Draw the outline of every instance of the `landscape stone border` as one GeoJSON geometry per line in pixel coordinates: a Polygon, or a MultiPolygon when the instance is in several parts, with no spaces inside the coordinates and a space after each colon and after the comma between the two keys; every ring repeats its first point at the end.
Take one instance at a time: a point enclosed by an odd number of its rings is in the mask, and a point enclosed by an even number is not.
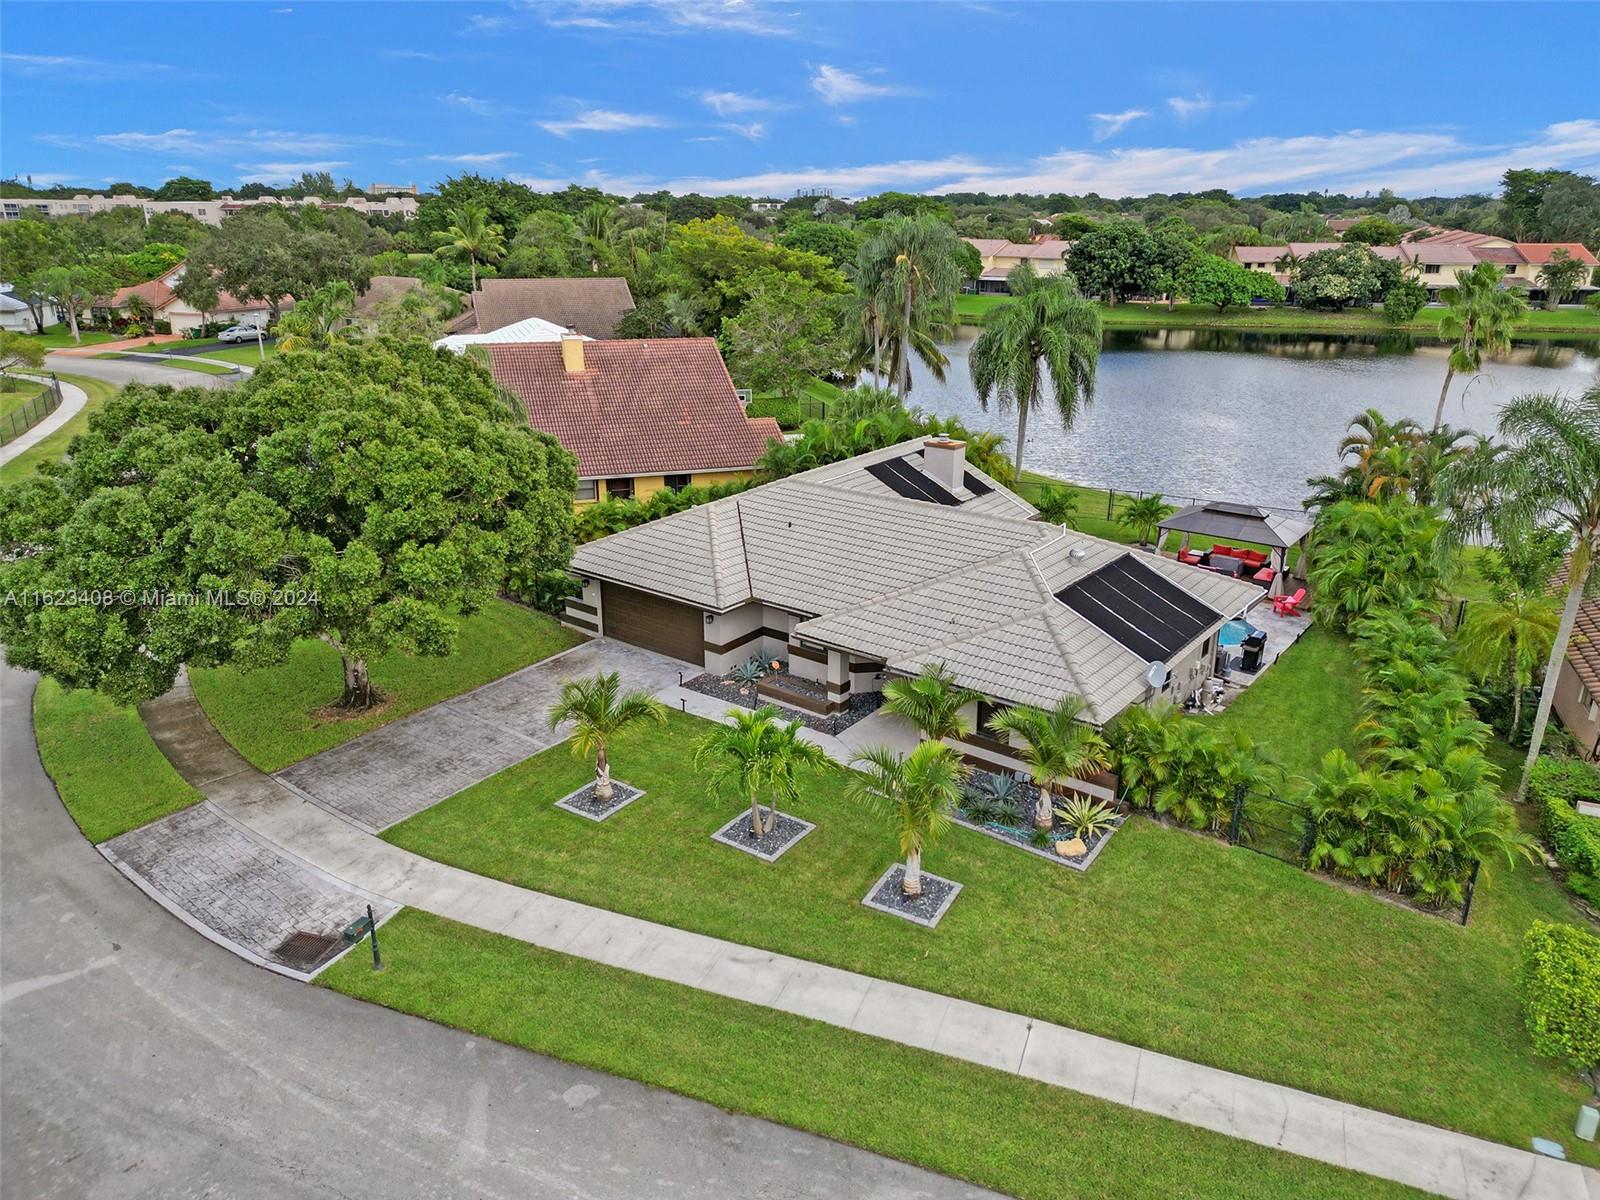
{"type": "Polygon", "coordinates": [[[879,877],[862,901],[863,906],[901,918],[930,929],[936,927],[962,889],[963,884],[924,872],[922,877],[924,893],[918,900],[926,902],[926,913],[918,913],[895,901],[900,899],[900,888],[905,869],[903,864],[895,863],[879,877]],[[886,894],[893,899],[884,899],[886,889],[893,889],[886,894]]]}
{"type": "Polygon", "coordinates": [[[954,823],[1014,848],[1074,870],[1085,871],[1094,863],[1105,846],[1126,820],[1125,816],[1119,817],[1117,821],[1089,850],[1081,859],[1074,859],[1056,854],[1053,849],[1047,850],[1032,846],[981,824],[969,820],[957,814],[952,814],[954,823]]]}
{"type": "Polygon", "coordinates": [[[614,779],[612,803],[603,807],[594,800],[595,781],[591,780],[588,784],[568,794],[555,802],[554,806],[596,822],[602,821],[646,794],[643,790],[614,779]]]}
{"type": "Polygon", "coordinates": [[[813,830],[815,825],[779,811],[775,814],[773,831],[760,840],[752,840],[749,835],[750,817],[748,811],[744,811],[713,833],[711,839],[769,863],[774,862],[813,830]]]}

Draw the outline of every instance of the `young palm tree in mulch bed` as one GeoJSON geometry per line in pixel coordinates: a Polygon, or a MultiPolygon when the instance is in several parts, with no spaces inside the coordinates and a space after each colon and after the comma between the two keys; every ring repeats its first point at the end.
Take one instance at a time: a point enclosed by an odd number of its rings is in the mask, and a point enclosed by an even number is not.
{"type": "Polygon", "coordinates": [[[972,731],[961,711],[965,706],[983,699],[980,693],[960,686],[942,661],[926,664],[916,678],[892,680],[883,687],[885,710],[906,720],[929,741],[940,741],[947,737],[960,739],[972,731]]]}
{"type": "Polygon", "coordinates": [[[1068,780],[1105,770],[1110,763],[1110,749],[1096,729],[1078,720],[1085,706],[1080,697],[1065,696],[1049,710],[1029,705],[1019,705],[996,714],[988,723],[989,731],[1005,736],[1013,736],[1020,740],[1019,756],[1028,765],[1032,779],[1039,791],[1033,819],[1036,829],[1050,829],[1054,822],[1052,790],[1068,780]]]}
{"type": "Polygon", "coordinates": [[[593,799],[602,807],[610,804],[615,796],[606,745],[629,725],[646,720],[665,723],[668,710],[662,702],[643,690],[621,694],[619,672],[609,672],[564,683],[558,700],[548,714],[549,726],[552,731],[565,721],[573,722],[571,742],[574,755],[586,758],[593,756],[597,765],[593,799]]]}
{"type": "Polygon", "coordinates": [[[961,797],[961,784],[966,772],[955,750],[939,742],[923,741],[909,754],[902,757],[886,746],[865,750],[851,762],[861,773],[850,780],[846,793],[851,800],[892,819],[897,828],[899,848],[905,859],[901,890],[904,897],[918,897],[923,893],[922,853],[951,827],[953,813],[961,797]]]}
{"type": "Polygon", "coordinates": [[[695,766],[709,771],[713,789],[736,792],[750,805],[750,836],[758,841],[772,832],[779,816],[777,805],[779,798],[791,803],[798,798],[797,772],[804,767],[820,770],[833,769],[834,763],[817,744],[801,739],[802,721],[781,722],[776,706],[766,705],[753,711],[735,707],[727,712],[732,724],[720,725],[700,743],[695,754],[695,766]],[[766,790],[770,800],[765,815],[761,812],[761,791],[766,790]]]}

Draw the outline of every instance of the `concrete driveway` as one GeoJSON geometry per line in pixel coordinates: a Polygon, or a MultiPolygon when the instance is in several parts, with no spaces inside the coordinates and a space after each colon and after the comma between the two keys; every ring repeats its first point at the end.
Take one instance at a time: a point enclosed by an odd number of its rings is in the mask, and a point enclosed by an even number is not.
{"type": "Polygon", "coordinates": [[[972,1200],[992,1194],[855,1149],[457,1031],[260,970],[199,936],[142,896],[79,834],[38,762],[31,723],[32,678],[0,666],[0,922],[0,1039],[6,1062],[0,1077],[0,1196],[8,1200],[148,1200],[208,1196],[245,1200],[456,1200],[631,1200],[642,1196],[697,1200],[824,1200],[972,1200]]]}
{"type": "Polygon", "coordinates": [[[369,832],[378,832],[565,739],[566,729],[550,731],[546,715],[566,680],[617,670],[625,690],[662,691],[702,668],[603,637],[536,664],[499,680],[368,733],[279,771],[275,777],[301,795],[339,814],[369,832]]]}

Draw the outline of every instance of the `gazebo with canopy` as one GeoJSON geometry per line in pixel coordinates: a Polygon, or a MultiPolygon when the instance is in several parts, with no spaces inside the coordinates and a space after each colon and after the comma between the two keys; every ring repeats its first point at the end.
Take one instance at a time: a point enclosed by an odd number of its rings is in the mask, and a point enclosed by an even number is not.
{"type": "Polygon", "coordinates": [[[1229,544],[1244,542],[1269,547],[1274,574],[1271,594],[1281,593],[1289,548],[1299,545],[1302,551],[1296,566],[1297,578],[1304,580],[1307,558],[1304,544],[1312,529],[1310,521],[1273,513],[1253,505],[1214,501],[1184,507],[1164,519],[1159,526],[1162,541],[1169,530],[1183,533],[1182,550],[1187,552],[1192,534],[1208,538],[1215,542],[1229,544]]]}

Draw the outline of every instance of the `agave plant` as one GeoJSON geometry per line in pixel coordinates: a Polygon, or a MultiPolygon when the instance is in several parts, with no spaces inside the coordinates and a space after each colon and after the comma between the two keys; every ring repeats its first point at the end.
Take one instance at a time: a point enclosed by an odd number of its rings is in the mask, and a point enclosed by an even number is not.
{"type": "Polygon", "coordinates": [[[978,822],[1020,826],[1026,817],[1026,795],[1022,783],[1015,776],[1004,772],[994,773],[980,772],[964,790],[961,807],[968,819],[978,822]]]}
{"type": "Polygon", "coordinates": [[[1086,843],[1093,839],[1106,833],[1115,826],[1117,818],[1114,809],[1105,802],[1078,794],[1071,794],[1053,809],[1059,822],[1086,843]]]}
{"type": "Polygon", "coordinates": [[[752,686],[767,674],[768,667],[759,657],[752,656],[744,662],[733,668],[729,673],[731,679],[742,686],[752,686]]]}

